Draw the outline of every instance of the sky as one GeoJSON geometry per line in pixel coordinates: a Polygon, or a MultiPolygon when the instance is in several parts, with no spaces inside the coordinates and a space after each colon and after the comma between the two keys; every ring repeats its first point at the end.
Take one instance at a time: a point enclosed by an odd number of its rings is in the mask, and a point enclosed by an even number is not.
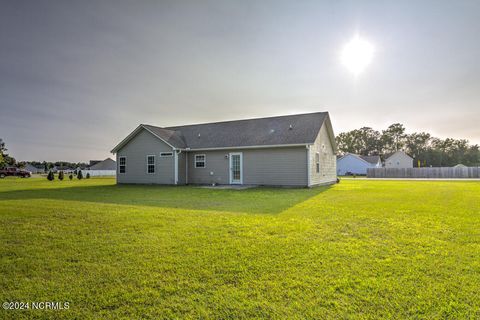
{"type": "Polygon", "coordinates": [[[336,133],[367,126],[380,130],[395,122],[403,123],[409,132],[426,131],[438,137],[465,138],[480,145],[480,1],[233,1],[142,1],[92,1],[0,0],[0,136],[7,144],[8,152],[18,160],[85,161],[109,157],[111,149],[141,123],[165,126],[322,111],[329,111],[336,133]],[[341,48],[357,34],[374,46],[374,59],[362,74],[355,76],[340,63],[341,48]]]}

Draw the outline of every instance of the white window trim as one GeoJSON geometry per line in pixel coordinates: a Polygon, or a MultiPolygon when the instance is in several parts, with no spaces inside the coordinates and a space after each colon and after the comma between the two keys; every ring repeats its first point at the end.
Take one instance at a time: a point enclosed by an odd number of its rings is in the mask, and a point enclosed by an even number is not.
{"type": "Polygon", "coordinates": [[[229,153],[229,169],[230,173],[229,178],[229,183],[232,184],[243,184],[243,152],[231,152],[233,153],[229,153]],[[232,161],[232,155],[239,155],[240,157],[240,164],[239,162],[240,170],[240,178],[239,182],[233,182],[233,178],[232,161]]]}
{"type": "MultiPolygon", "coordinates": [[[[201,169],[206,168],[206,154],[195,154],[194,157],[194,166],[195,168],[199,168],[201,169]],[[198,167],[197,165],[197,156],[203,156],[204,158],[203,163],[204,161],[204,166],[202,167],[198,167]]],[[[198,161],[198,162],[202,162],[203,161],[198,161]]]]}
{"type": "Polygon", "coordinates": [[[155,155],[146,155],[146,173],[150,175],[156,174],[156,164],[155,155]],[[152,173],[153,172],[148,172],[149,164],[148,159],[150,158],[148,157],[153,157],[154,161],[153,162],[154,172],[152,173]]]}
{"type": "Polygon", "coordinates": [[[127,157],[125,156],[119,156],[118,165],[118,174],[126,174],[127,162],[127,157]],[[125,160],[125,165],[123,165],[125,168],[125,172],[121,173],[120,171],[121,163],[120,159],[121,159],[124,158],[125,160]]]}
{"type": "Polygon", "coordinates": [[[173,156],[173,152],[164,152],[160,152],[159,156],[162,157],[171,157],[173,156]],[[168,153],[168,155],[164,155],[162,154],[167,154],[168,153]]]}

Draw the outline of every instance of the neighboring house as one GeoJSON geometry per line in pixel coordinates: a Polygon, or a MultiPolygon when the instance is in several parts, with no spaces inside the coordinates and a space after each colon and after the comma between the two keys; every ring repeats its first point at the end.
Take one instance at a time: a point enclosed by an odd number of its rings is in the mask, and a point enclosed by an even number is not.
{"type": "Polygon", "coordinates": [[[116,170],[116,163],[113,159],[109,158],[106,159],[102,161],[94,161],[96,160],[90,161],[90,163],[94,162],[94,164],[89,166],[88,169],[89,170],[116,170]]]}
{"type": "Polygon", "coordinates": [[[91,165],[85,170],[82,170],[82,172],[85,176],[88,172],[91,176],[115,176],[116,174],[116,167],[117,169],[116,163],[113,159],[109,158],[106,159],[102,161],[92,160],[90,162],[91,165]]]}
{"type": "Polygon", "coordinates": [[[362,175],[366,175],[368,168],[378,168],[382,167],[381,160],[379,156],[366,156],[348,153],[337,159],[337,175],[346,175],[353,174],[362,175]]]}
{"type": "Polygon", "coordinates": [[[74,169],[68,166],[57,166],[56,168],[56,172],[64,171],[62,172],[66,173],[71,173],[75,170],[74,169]]]}
{"type": "MultiPolygon", "coordinates": [[[[90,167],[98,163],[102,162],[102,160],[90,160],[89,163],[89,167],[90,167]]],[[[108,159],[110,159],[109,157],[108,159]]]]}
{"type": "Polygon", "coordinates": [[[454,168],[468,168],[468,167],[462,164],[458,164],[453,167],[454,168]]]}
{"type": "Polygon", "coordinates": [[[411,157],[403,151],[396,151],[396,152],[392,154],[387,156],[385,160],[385,167],[388,168],[413,168],[413,158],[411,157]]]}
{"type": "Polygon", "coordinates": [[[170,184],[235,184],[289,186],[311,186],[336,183],[336,144],[328,112],[315,113],[190,125],[163,128],[149,125],[141,124],[111,151],[116,154],[117,164],[117,183],[170,184]]]}
{"type": "Polygon", "coordinates": [[[34,174],[43,173],[44,173],[44,167],[37,167],[29,163],[26,163],[24,170],[28,171],[34,174]]]}

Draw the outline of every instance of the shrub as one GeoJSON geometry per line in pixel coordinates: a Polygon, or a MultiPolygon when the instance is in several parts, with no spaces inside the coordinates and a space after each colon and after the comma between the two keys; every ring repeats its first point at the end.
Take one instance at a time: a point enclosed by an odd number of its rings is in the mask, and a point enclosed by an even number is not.
{"type": "Polygon", "coordinates": [[[87,173],[86,175],[86,179],[89,179],[90,177],[90,173],[87,173]]]}
{"type": "Polygon", "coordinates": [[[54,174],[51,170],[50,170],[47,176],[47,178],[49,181],[53,181],[55,179],[54,174]]]}
{"type": "Polygon", "coordinates": [[[61,181],[65,180],[64,179],[64,172],[62,171],[60,171],[58,175],[58,179],[61,181]]]}
{"type": "Polygon", "coordinates": [[[70,173],[69,178],[71,181],[73,179],[73,175],[74,174],[70,173]]]}
{"type": "Polygon", "coordinates": [[[81,180],[82,178],[83,180],[83,175],[81,170],[78,170],[77,179],[81,180]]]}

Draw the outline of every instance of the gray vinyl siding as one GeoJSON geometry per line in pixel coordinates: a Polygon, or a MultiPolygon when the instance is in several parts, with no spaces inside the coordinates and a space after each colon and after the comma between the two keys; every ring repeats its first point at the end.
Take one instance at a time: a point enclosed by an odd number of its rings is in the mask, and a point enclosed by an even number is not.
{"type": "Polygon", "coordinates": [[[185,184],[186,182],[186,152],[182,151],[179,155],[178,153],[178,184],[185,184]]]}
{"type": "Polygon", "coordinates": [[[224,157],[230,151],[224,150],[219,151],[209,151],[189,152],[187,156],[188,158],[188,184],[210,184],[214,183],[223,184],[229,184],[229,160],[224,157]],[[202,168],[195,168],[195,154],[206,154],[206,167],[202,168]]]}
{"type": "Polygon", "coordinates": [[[285,186],[307,186],[307,156],[306,147],[301,147],[272,148],[250,149],[243,149],[189,152],[188,157],[188,183],[197,184],[209,184],[213,183],[224,184],[229,184],[229,160],[226,156],[231,152],[243,152],[243,184],[285,186]],[[194,168],[194,154],[206,154],[206,168],[194,168]]]}
{"type": "Polygon", "coordinates": [[[336,156],[334,150],[334,146],[332,145],[331,138],[325,124],[321,128],[315,143],[310,148],[310,186],[334,183],[337,179],[336,166],[336,156]],[[318,151],[320,158],[320,172],[316,173],[316,154],[318,151]]]}
{"type": "Polygon", "coordinates": [[[117,161],[117,183],[161,184],[174,184],[174,156],[168,157],[160,157],[160,152],[173,152],[172,148],[149,132],[145,130],[142,130],[123,147],[116,153],[117,161]],[[155,174],[147,174],[147,155],[155,155],[155,174]],[[126,173],[119,173],[119,158],[126,155],[126,173]]]}

